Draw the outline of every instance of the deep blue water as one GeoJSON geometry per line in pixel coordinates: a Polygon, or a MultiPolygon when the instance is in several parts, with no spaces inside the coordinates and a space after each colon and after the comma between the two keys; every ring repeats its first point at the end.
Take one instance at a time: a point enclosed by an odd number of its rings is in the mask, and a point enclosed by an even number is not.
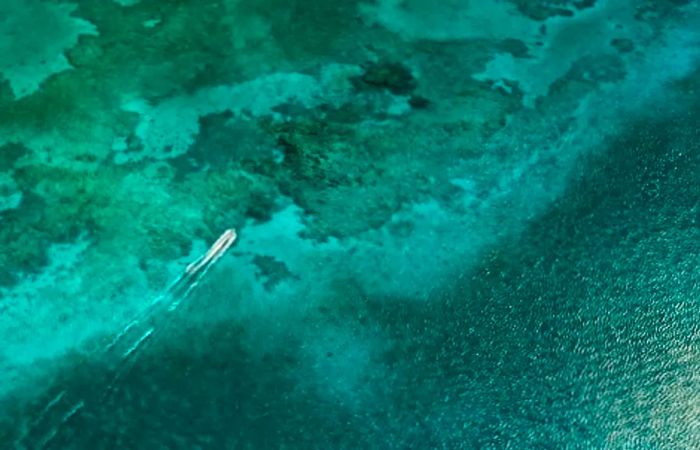
{"type": "Polygon", "coordinates": [[[700,449],[700,58],[700,5],[697,1],[377,0],[372,1],[182,0],[92,1],[4,0],[0,6],[0,156],[0,449],[700,449]],[[209,266],[206,251],[226,229],[236,229],[237,241],[209,266]]]}

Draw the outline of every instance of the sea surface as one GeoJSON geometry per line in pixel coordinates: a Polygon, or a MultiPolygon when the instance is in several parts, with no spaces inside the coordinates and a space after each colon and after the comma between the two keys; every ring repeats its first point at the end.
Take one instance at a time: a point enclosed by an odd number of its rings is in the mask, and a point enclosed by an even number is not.
{"type": "Polygon", "coordinates": [[[690,450],[700,448],[700,0],[0,0],[0,450],[518,449],[690,450]]]}

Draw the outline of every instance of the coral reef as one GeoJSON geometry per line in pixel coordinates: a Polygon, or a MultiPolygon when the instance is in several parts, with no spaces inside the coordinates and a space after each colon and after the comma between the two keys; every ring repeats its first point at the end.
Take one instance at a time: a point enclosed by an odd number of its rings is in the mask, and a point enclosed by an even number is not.
{"type": "Polygon", "coordinates": [[[151,347],[126,367],[110,401],[96,402],[58,426],[53,447],[202,448],[566,448],[574,443],[593,448],[632,439],[664,449],[664,434],[692,448],[700,439],[693,429],[690,401],[674,402],[693,391],[697,332],[690,298],[698,292],[693,261],[700,209],[697,198],[697,111],[700,11],[693,1],[569,0],[379,0],[355,2],[315,0],[45,0],[8,0],[0,9],[0,160],[0,339],[0,441],[39,446],[31,426],[62,389],[74,395],[97,395],[115,362],[95,357],[94,350],[119,332],[225,229],[236,228],[241,239],[177,312],[165,317],[151,347]],[[684,384],[655,379],[662,369],[678,375],[684,384]]]}

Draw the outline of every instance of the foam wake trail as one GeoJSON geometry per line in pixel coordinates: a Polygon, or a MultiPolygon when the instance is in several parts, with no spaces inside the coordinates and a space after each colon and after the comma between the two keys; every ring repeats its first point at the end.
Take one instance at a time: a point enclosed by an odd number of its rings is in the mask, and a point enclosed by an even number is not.
{"type": "Polygon", "coordinates": [[[60,387],[49,394],[46,403],[33,420],[26,424],[15,444],[15,448],[31,450],[67,448],[61,442],[60,435],[62,428],[93,404],[97,405],[105,402],[118,391],[120,381],[131,369],[139,357],[158,336],[164,334],[172,323],[179,306],[189,297],[214,264],[236,240],[235,230],[227,230],[210,248],[207,252],[187,267],[183,273],[171,283],[163,293],[157,297],[138,315],[123,327],[100,349],[86,356],[82,364],[77,368],[79,379],[89,379],[90,383],[81,383],[76,386],[60,387]],[[100,371],[103,379],[95,379],[91,363],[98,362],[107,370],[100,371]]]}

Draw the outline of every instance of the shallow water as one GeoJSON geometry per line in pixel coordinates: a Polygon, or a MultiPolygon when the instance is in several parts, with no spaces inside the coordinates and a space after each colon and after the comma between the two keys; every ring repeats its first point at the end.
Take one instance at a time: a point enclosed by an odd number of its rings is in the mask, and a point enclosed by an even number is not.
{"type": "Polygon", "coordinates": [[[700,4],[696,1],[423,1],[98,1],[5,1],[0,10],[8,19],[0,23],[0,303],[0,449],[537,449],[541,448],[682,449],[700,447],[700,256],[700,97],[700,4]],[[224,230],[236,228],[238,241],[194,280],[187,271],[224,230]]]}

